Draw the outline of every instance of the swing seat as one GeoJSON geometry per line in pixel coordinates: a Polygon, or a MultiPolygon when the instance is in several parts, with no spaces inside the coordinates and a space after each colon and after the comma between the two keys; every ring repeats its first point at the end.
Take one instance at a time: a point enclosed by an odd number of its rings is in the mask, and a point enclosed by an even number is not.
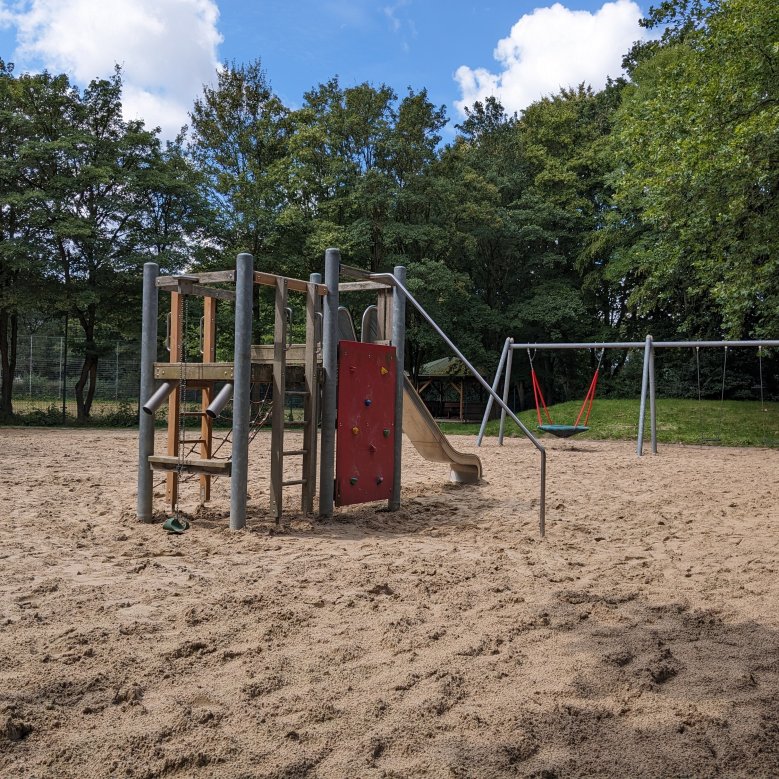
{"type": "Polygon", "coordinates": [[[560,438],[568,438],[578,434],[589,430],[589,426],[579,425],[547,424],[537,426],[539,430],[549,433],[560,438]]]}

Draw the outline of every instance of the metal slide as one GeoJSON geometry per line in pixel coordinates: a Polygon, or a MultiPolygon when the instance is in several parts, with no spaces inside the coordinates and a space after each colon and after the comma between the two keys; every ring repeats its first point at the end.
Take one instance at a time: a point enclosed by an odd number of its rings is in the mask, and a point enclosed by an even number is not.
{"type": "Polygon", "coordinates": [[[440,429],[408,377],[404,376],[403,427],[403,431],[423,458],[435,462],[450,463],[450,480],[459,483],[478,483],[482,474],[482,466],[479,457],[473,454],[459,452],[452,447],[447,438],[440,429]]]}

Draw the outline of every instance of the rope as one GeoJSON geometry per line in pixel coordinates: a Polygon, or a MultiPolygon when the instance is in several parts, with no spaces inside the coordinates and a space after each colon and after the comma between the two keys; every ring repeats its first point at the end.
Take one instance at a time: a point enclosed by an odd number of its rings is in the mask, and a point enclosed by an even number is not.
{"type": "Polygon", "coordinates": [[[538,422],[539,427],[543,424],[541,414],[540,407],[543,406],[544,412],[549,424],[554,424],[549,413],[533,364],[533,356],[528,348],[527,352],[530,361],[531,371],[531,377],[533,389],[538,422]]]}
{"type": "Polygon", "coordinates": [[[599,376],[599,372],[606,349],[602,349],[597,365],[586,396],[575,422],[574,426],[578,427],[582,415],[586,409],[586,414],[583,426],[587,426],[594,401],[599,376]]]}

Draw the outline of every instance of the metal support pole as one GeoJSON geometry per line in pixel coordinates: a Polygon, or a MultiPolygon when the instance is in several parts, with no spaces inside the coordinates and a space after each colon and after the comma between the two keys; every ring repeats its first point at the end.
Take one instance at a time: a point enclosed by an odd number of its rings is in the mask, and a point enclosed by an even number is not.
{"type": "Polygon", "coordinates": [[[501,447],[503,444],[506,415],[506,409],[508,405],[513,356],[513,350],[509,348],[507,357],[503,396],[503,406],[501,409],[501,413],[499,430],[498,443],[501,447]]]}
{"type": "Polygon", "coordinates": [[[251,357],[253,278],[253,256],[248,253],[242,253],[237,256],[236,269],[235,334],[234,349],[234,381],[232,453],[230,529],[235,530],[245,528],[248,479],[248,452],[250,417],[251,357]]]}
{"type": "MultiPolygon", "coordinates": [[[[405,297],[401,289],[396,286],[393,290],[392,343],[396,350],[396,377],[394,431],[394,463],[392,492],[388,504],[388,510],[393,511],[399,510],[401,493],[403,407],[404,379],[404,357],[406,329],[405,324],[405,297]]],[[[406,282],[406,267],[398,265],[394,267],[394,276],[403,286],[406,282]]]]}
{"type": "MultiPolygon", "coordinates": [[[[154,362],[156,358],[157,340],[158,296],[156,285],[159,268],[156,263],[145,263],[143,273],[142,328],[140,375],[140,395],[142,399],[150,397],[154,390],[154,362]]],[[[147,459],[154,453],[154,417],[141,411],[139,415],[139,450],[137,504],[137,518],[144,523],[152,520],[153,500],[153,474],[147,459]]]]}
{"type": "Polygon", "coordinates": [[[339,249],[329,248],[325,255],[325,283],[329,291],[324,302],[322,344],[323,368],[322,411],[321,436],[319,515],[325,517],[332,516],[334,506],[335,446],[337,402],[337,371],[339,282],[341,257],[339,249]]]}
{"type": "Polygon", "coordinates": [[[650,344],[649,361],[649,388],[650,410],[650,434],[651,450],[652,454],[657,454],[656,406],[656,393],[655,370],[655,349],[653,344],[650,344]]]}
{"type": "Polygon", "coordinates": [[[322,303],[321,298],[313,286],[321,283],[321,273],[311,273],[309,279],[306,300],[305,381],[304,421],[303,432],[304,438],[302,464],[302,474],[305,481],[301,493],[301,510],[307,514],[313,514],[317,480],[317,452],[320,397],[320,386],[317,359],[319,348],[319,333],[322,303]]]}
{"type": "Polygon", "coordinates": [[[507,359],[507,355],[510,350],[513,339],[507,338],[504,345],[491,389],[491,394],[489,394],[487,405],[476,442],[476,446],[481,446],[487,424],[494,400],[494,393],[496,393],[504,366],[507,359]]]}
{"type": "Polygon", "coordinates": [[[62,385],[62,419],[64,424],[66,417],[67,386],[68,350],[69,345],[68,340],[69,316],[66,311],[65,319],[63,356],[62,385]]]}
{"type": "Polygon", "coordinates": [[[642,457],[643,453],[643,442],[647,393],[648,393],[650,358],[652,350],[652,339],[651,335],[647,335],[645,340],[644,357],[642,376],[641,395],[638,426],[637,455],[642,457]]]}
{"type": "Polygon", "coordinates": [[[506,409],[508,415],[520,428],[540,454],[541,460],[541,473],[539,517],[539,529],[541,536],[545,535],[545,488],[546,466],[546,450],[540,442],[518,417],[514,412],[507,408],[502,399],[495,390],[490,387],[481,375],[410,292],[393,274],[381,273],[370,275],[370,280],[384,281],[399,288],[404,294],[406,298],[444,341],[481,385],[498,403],[501,407],[506,409]]]}

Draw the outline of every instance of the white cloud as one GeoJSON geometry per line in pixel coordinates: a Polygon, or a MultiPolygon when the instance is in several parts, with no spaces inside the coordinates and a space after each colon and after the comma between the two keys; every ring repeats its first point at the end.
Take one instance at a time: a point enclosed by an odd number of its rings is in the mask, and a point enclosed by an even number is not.
{"type": "Polygon", "coordinates": [[[508,37],[500,40],[493,54],[502,67],[497,74],[483,68],[472,69],[464,65],[457,69],[455,76],[463,98],[454,104],[461,114],[477,100],[483,101],[487,96],[495,96],[509,113],[521,110],[541,97],[558,92],[561,87],[572,87],[584,82],[598,89],[604,85],[607,76],[616,77],[620,75],[622,57],[636,40],[646,39],[646,32],[637,24],[643,13],[633,0],[617,0],[604,4],[597,12],[573,11],[558,3],[522,16],[512,28],[508,37]]]}
{"type": "Polygon", "coordinates": [[[5,4],[0,0],[0,21],[16,27],[18,48],[14,55],[18,70],[37,66],[68,74],[81,86],[95,78],[110,76],[116,63],[122,66],[125,89],[123,103],[126,118],[143,118],[149,126],[161,126],[164,138],[172,138],[187,121],[187,114],[204,83],[213,81],[218,64],[217,48],[222,39],[217,29],[218,9],[215,0],[24,0],[20,3],[5,4]]]}

